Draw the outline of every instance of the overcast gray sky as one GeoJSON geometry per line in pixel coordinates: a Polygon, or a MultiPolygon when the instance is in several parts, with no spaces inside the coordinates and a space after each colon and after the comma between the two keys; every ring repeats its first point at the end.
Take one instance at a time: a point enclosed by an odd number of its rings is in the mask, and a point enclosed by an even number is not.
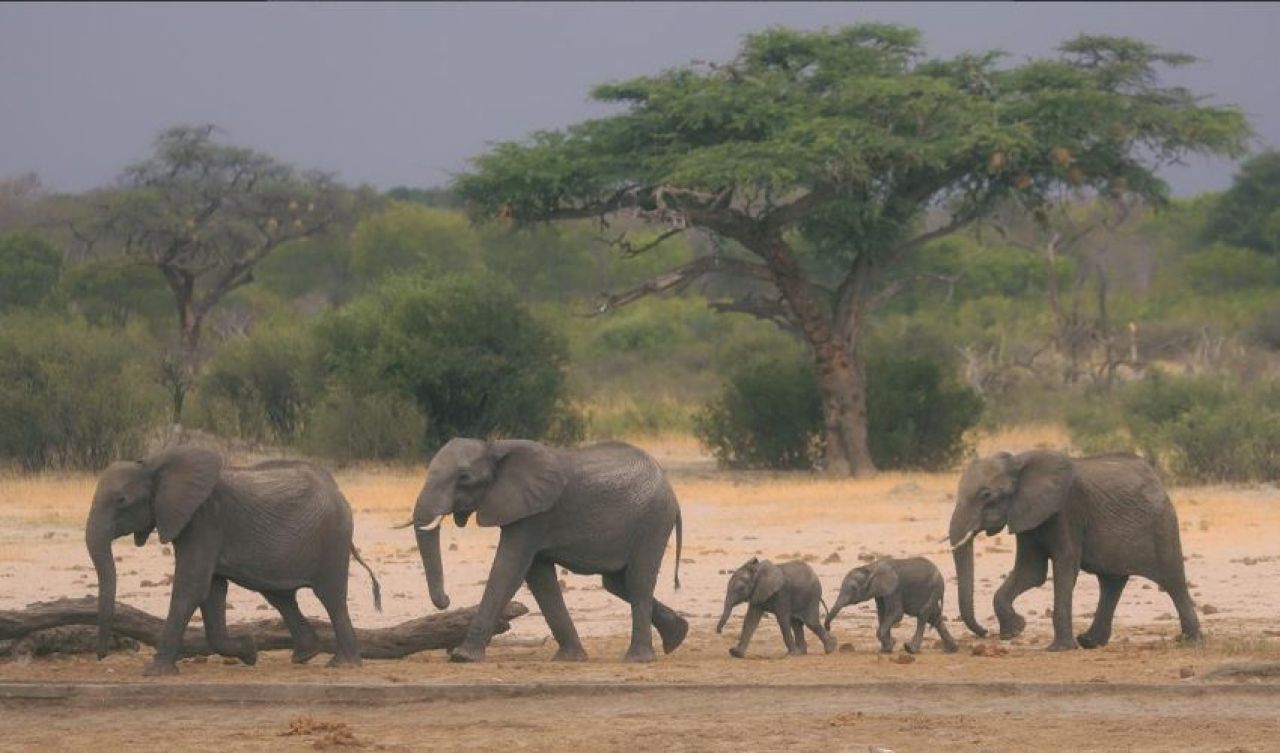
{"type": "MultiPolygon", "coordinates": [[[[654,72],[695,59],[725,59],[733,56],[742,35],[775,24],[810,29],[866,21],[900,22],[920,28],[931,54],[1002,48],[1020,58],[1050,54],[1058,43],[1080,32],[1131,35],[1205,60],[1169,78],[1221,103],[1235,103],[1251,117],[1263,146],[1280,145],[1280,3],[746,3],[236,4],[6,4],[0,5],[0,178],[34,170],[54,190],[77,191],[106,183],[128,163],[147,155],[153,136],[164,127],[182,122],[212,122],[227,130],[227,138],[304,167],[334,171],[344,181],[380,187],[442,185],[490,142],[521,138],[532,130],[559,127],[605,111],[586,100],[592,84],[654,72]]],[[[1225,162],[1197,162],[1166,174],[1179,195],[1227,186],[1235,166],[1225,162]]]]}

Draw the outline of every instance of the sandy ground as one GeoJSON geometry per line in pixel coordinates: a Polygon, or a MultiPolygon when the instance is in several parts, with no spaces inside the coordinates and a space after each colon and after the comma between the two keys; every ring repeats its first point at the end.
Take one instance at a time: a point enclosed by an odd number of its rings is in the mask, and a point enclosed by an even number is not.
{"type": "MultiPolygon", "coordinates": [[[[673,590],[674,536],[657,596],[691,620],[690,639],[676,653],[644,667],[621,663],[630,625],[627,607],[603,591],[598,578],[564,574],[565,598],[592,660],[571,666],[546,661],[556,649],[530,595],[522,589],[516,597],[534,610],[496,640],[484,665],[451,665],[439,651],[343,671],[289,665],[286,652],[264,653],[256,667],[183,661],[180,676],[148,683],[358,684],[600,682],[651,685],[642,695],[593,691],[577,699],[538,696],[473,700],[465,710],[453,701],[384,707],[253,704],[233,710],[174,701],[142,711],[23,702],[5,704],[0,750],[54,748],[67,736],[91,729],[101,749],[202,746],[178,733],[195,723],[231,751],[302,747],[341,741],[347,733],[370,746],[404,750],[422,747],[621,750],[656,745],[675,750],[769,750],[819,744],[834,750],[896,749],[1018,750],[1042,747],[1082,750],[1280,750],[1276,713],[1255,713],[1253,704],[1209,692],[1183,708],[1156,700],[1160,687],[1178,686],[1227,660],[1280,658],[1280,625],[1274,624],[1280,569],[1280,490],[1274,486],[1173,488],[1193,590],[1209,639],[1200,649],[1175,645],[1178,626],[1170,600],[1151,583],[1134,578],[1120,603],[1112,644],[1103,650],[1049,654],[1051,586],[1047,585],[1018,600],[1029,626],[1023,638],[1001,644],[1009,653],[988,656],[957,619],[953,586],[945,609],[962,647],[958,654],[944,655],[927,632],[924,653],[909,663],[875,653],[874,608],[869,603],[843,611],[834,628],[842,652],[787,659],[775,622],[763,622],[745,661],[727,656],[741,626],[741,608],[721,636],[714,633],[728,572],[750,557],[810,560],[830,602],[846,570],[878,555],[932,558],[952,584],[952,562],[943,543],[956,483],[955,474],[884,474],[871,481],[834,481],[799,475],[721,473],[686,440],[644,443],[670,472],[682,505],[685,532],[680,591],[673,590]],[[1041,695],[1007,697],[1009,683],[1108,686],[1116,692],[1084,706],[1041,695]],[[866,683],[925,682],[919,698],[867,692],[866,683]],[[280,737],[297,717],[350,726],[280,737]],[[568,720],[583,720],[570,738],[562,732],[568,720]]],[[[82,525],[95,480],[87,476],[0,478],[0,609],[17,609],[32,601],[93,593],[97,584],[82,542],[82,525]]],[[[356,513],[356,542],[383,582],[385,612],[374,612],[365,571],[352,567],[351,607],[357,626],[384,627],[432,610],[410,531],[390,528],[407,518],[422,480],[421,471],[353,470],[336,474],[356,513]]],[[[79,656],[0,664],[1,682],[138,682],[150,649],[97,661],[79,656]]],[[[117,542],[119,599],[158,615],[166,611],[172,558],[155,540],[140,550],[123,538],[117,542]]],[[[481,595],[498,532],[473,526],[444,532],[446,579],[454,605],[475,604],[481,595]]],[[[990,596],[1013,562],[1011,536],[978,540],[978,616],[994,629],[990,596]]],[[[231,587],[231,621],[262,617],[268,608],[260,595],[231,587]]],[[[1082,575],[1075,597],[1077,631],[1087,626],[1097,595],[1094,579],[1082,575]]],[[[1047,441],[1043,434],[1015,434],[985,440],[982,448],[1019,450],[1047,441]]],[[[319,603],[308,592],[299,596],[304,613],[323,616],[319,603]]],[[[911,623],[894,630],[899,643],[910,636],[911,623]]]]}

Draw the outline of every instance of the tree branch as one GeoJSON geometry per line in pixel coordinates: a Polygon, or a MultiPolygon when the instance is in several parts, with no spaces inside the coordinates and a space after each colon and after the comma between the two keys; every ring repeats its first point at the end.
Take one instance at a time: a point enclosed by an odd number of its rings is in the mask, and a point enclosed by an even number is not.
{"type": "Polygon", "coordinates": [[[588,317],[598,316],[648,296],[682,289],[700,277],[710,273],[718,273],[744,277],[770,283],[775,282],[772,273],[764,266],[741,260],[712,255],[702,257],[665,273],[656,276],[636,286],[616,294],[602,293],[600,299],[588,317]]]}

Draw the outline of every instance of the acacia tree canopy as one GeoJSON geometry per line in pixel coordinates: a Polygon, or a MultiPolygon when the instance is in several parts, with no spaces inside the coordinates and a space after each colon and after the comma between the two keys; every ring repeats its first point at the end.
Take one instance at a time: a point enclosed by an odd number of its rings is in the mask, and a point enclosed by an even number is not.
{"type": "MultiPolygon", "coordinates": [[[[597,86],[591,97],[619,108],[617,113],[491,148],[454,185],[475,216],[521,223],[630,214],[668,227],[667,237],[695,227],[737,242],[750,257],[697,259],[640,292],[668,290],[688,278],[711,272],[742,275],[776,289],[779,312],[803,334],[814,355],[823,392],[827,468],[835,472],[869,473],[875,470],[866,443],[866,413],[861,332],[881,290],[879,271],[923,242],[973,222],[1002,199],[1038,212],[1066,188],[1163,203],[1168,192],[1157,170],[1188,153],[1239,156],[1251,131],[1236,108],[1207,105],[1187,89],[1159,85],[1159,69],[1189,64],[1193,59],[1128,38],[1080,36],[1062,45],[1057,57],[1008,66],[999,52],[940,59],[926,57],[917,30],[893,25],[865,24],[814,32],[775,28],[746,37],[738,55],[728,64],[696,62],[651,76],[597,86]],[[930,229],[922,222],[927,209],[945,207],[947,220],[930,229]]],[[[605,303],[635,300],[635,294],[623,294],[605,303]]]]}

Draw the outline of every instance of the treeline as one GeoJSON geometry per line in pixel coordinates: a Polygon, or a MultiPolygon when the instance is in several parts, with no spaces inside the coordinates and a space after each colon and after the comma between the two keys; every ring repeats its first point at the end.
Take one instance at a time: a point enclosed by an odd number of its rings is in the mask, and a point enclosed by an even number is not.
{"type": "MultiPolygon", "coordinates": [[[[283,241],[253,262],[250,277],[208,308],[194,353],[179,328],[182,299],[159,254],[140,254],[94,214],[121,211],[97,195],[55,196],[27,177],[0,187],[0,457],[20,469],[93,468],[133,455],[173,422],[255,446],[281,446],[338,460],[420,460],[450,436],[527,436],[559,441],[693,431],[727,466],[809,468],[822,465],[822,412],[811,359],[790,325],[745,306],[757,289],[720,275],[598,315],[601,294],[635,289],[669,269],[724,250],[710,237],[687,233],[631,256],[615,242],[620,229],[579,221],[522,228],[471,224],[449,191],[397,189],[384,195],[340,187],[351,213],[312,234],[283,241]]],[[[1246,161],[1233,189],[1174,203],[1159,214],[1138,206],[1117,217],[1092,200],[1073,202],[1047,223],[1013,213],[935,241],[888,273],[887,291],[868,328],[869,433],[878,468],[952,468],[964,458],[973,427],[1062,420],[1082,451],[1138,450],[1185,480],[1273,479],[1280,473],[1280,403],[1275,386],[1280,324],[1280,155],[1267,153],[1246,161]]],[[[238,263],[225,239],[191,262],[218,270],[238,263]]],[[[657,239],[661,231],[627,227],[632,248],[657,239]]],[[[191,300],[200,301],[214,283],[197,276],[191,300]]],[[[183,220],[172,223],[185,238],[195,235],[183,220]]]]}

